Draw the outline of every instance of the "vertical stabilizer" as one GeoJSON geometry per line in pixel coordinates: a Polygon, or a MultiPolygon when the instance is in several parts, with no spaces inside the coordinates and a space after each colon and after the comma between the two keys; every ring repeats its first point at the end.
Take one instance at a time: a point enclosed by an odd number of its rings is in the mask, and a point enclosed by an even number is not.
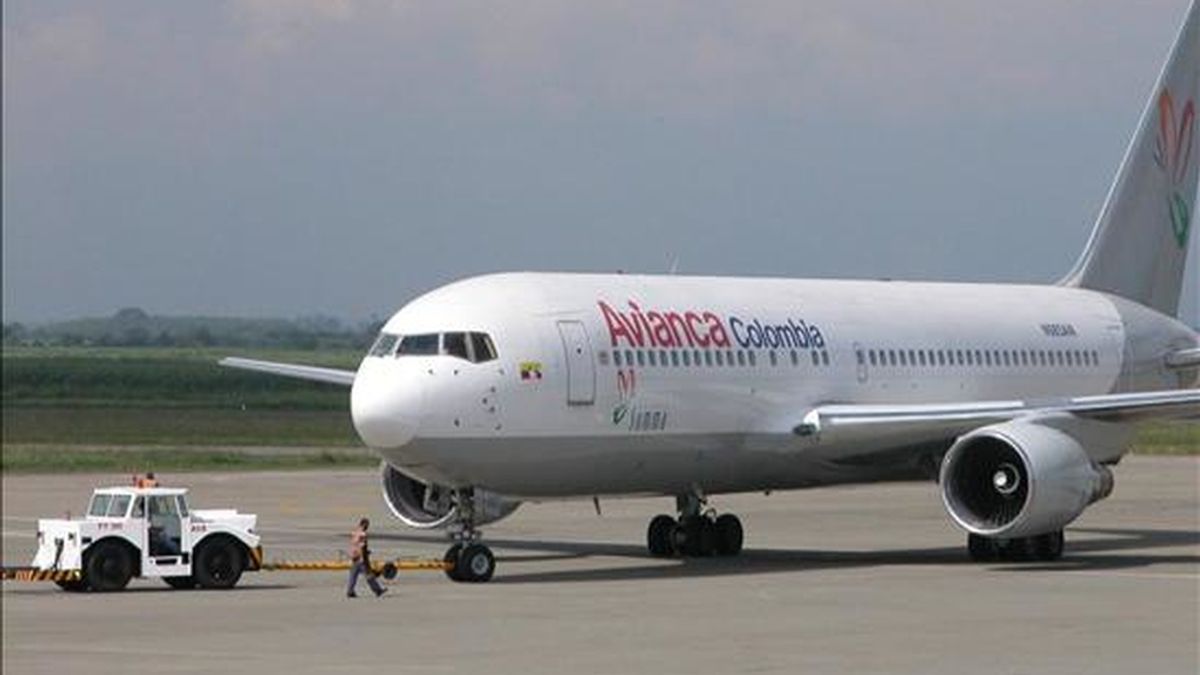
{"type": "Polygon", "coordinates": [[[1062,284],[1110,292],[1135,301],[1169,315],[1177,315],[1196,197],[1200,160],[1195,129],[1200,78],[1200,12],[1193,0],[1182,28],[1139,124],[1082,257],[1062,284]]]}

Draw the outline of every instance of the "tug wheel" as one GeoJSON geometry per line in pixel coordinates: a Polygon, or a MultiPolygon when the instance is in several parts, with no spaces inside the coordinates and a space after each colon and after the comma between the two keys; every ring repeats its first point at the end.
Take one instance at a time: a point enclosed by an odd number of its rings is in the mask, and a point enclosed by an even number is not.
{"type": "Polygon", "coordinates": [[[133,560],[128,548],[111,540],[98,542],[91,551],[85,564],[85,577],[88,585],[91,589],[102,592],[118,591],[125,588],[133,575],[133,560]]]}

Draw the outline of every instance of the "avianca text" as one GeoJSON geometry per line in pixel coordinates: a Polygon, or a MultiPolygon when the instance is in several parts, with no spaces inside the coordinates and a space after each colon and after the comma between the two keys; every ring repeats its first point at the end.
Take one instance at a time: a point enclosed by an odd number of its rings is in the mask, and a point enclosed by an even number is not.
{"type": "Polygon", "coordinates": [[[758,318],[744,318],[736,315],[722,316],[708,310],[645,310],[634,300],[627,301],[627,310],[618,309],[601,300],[598,305],[606,323],[612,347],[649,348],[729,348],[735,343],[742,348],[771,348],[825,349],[826,345],[825,336],[817,325],[802,319],[791,318],[781,321],[764,321],[758,318]]]}

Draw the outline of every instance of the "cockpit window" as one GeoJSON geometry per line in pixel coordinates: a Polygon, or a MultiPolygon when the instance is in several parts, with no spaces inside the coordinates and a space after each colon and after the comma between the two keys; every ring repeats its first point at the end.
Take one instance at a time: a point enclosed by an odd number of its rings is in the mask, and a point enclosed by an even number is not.
{"type": "Polygon", "coordinates": [[[473,362],[480,363],[495,360],[498,356],[494,345],[490,337],[484,333],[469,333],[472,354],[471,359],[473,362]]]}
{"type": "Polygon", "coordinates": [[[389,356],[392,352],[396,344],[399,339],[398,335],[386,333],[381,333],[370,350],[368,355],[379,357],[389,356]]]}
{"type": "Polygon", "coordinates": [[[435,355],[438,353],[439,339],[439,334],[422,334],[420,335],[412,335],[406,336],[401,340],[399,350],[397,356],[418,355],[435,355]]]}
{"type": "Polygon", "coordinates": [[[498,358],[497,351],[489,335],[476,332],[449,332],[442,334],[407,335],[399,339],[399,348],[396,353],[397,357],[412,356],[427,356],[439,354],[478,363],[492,361],[498,358]]]}
{"type": "Polygon", "coordinates": [[[469,360],[467,341],[466,334],[459,332],[453,332],[443,334],[442,353],[446,355],[461,358],[465,360],[469,360]]]}

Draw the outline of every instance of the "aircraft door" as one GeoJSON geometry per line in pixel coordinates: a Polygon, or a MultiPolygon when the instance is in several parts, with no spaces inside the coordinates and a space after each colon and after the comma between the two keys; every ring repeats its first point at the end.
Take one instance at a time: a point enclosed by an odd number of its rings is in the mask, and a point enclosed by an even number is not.
{"type": "Polygon", "coordinates": [[[853,347],[855,353],[857,381],[862,384],[866,384],[868,377],[867,356],[861,344],[855,343],[853,347]]]}
{"type": "Polygon", "coordinates": [[[589,338],[582,322],[576,321],[558,321],[557,326],[563,344],[567,379],[567,404],[572,405],[590,405],[594,403],[596,383],[595,364],[589,338]]]}

